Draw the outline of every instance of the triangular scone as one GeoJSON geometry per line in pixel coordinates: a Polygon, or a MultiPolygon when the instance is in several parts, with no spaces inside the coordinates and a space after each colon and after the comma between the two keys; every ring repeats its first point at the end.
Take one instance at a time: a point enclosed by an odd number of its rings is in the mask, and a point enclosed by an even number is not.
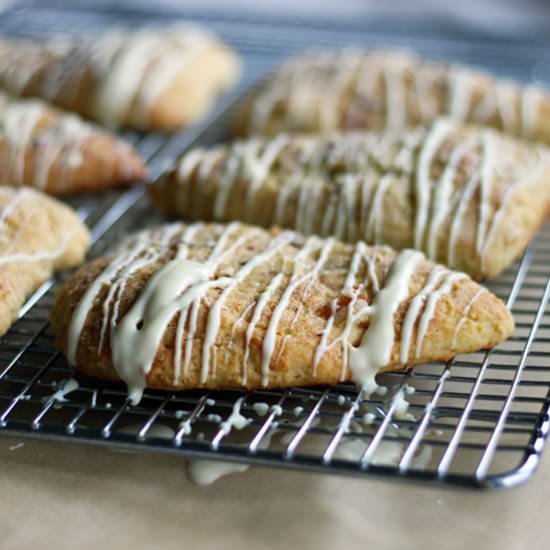
{"type": "Polygon", "coordinates": [[[76,115],[67,113],[51,107],[39,100],[19,100],[0,92],[0,183],[17,186],[33,186],[53,194],[64,194],[99,191],[108,188],[135,183],[143,179],[146,171],[144,163],[134,150],[127,144],[95,125],[85,122],[76,115]]]}
{"type": "Polygon", "coordinates": [[[456,354],[494,346],[509,336],[514,326],[511,314],[502,302],[463,273],[452,272],[425,259],[421,252],[407,250],[398,254],[388,247],[369,247],[362,242],[350,246],[333,239],[307,238],[291,231],[267,230],[239,224],[175,224],[144,231],[130,238],[112,254],[84,266],[66,282],[58,295],[51,317],[57,344],[77,369],[102,378],[126,381],[133,401],[138,400],[144,387],[170,389],[247,387],[266,388],[328,384],[351,379],[372,390],[376,372],[405,369],[427,361],[446,360],[456,354]]]}
{"type": "Polygon", "coordinates": [[[76,266],[82,262],[89,245],[90,237],[87,229],[71,208],[37,191],[0,186],[0,335],[4,334],[17,317],[20,308],[28,296],[52,275],[54,271],[76,266]]]}
{"type": "Polygon", "coordinates": [[[550,143],[550,92],[532,85],[526,87],[505,79],[499,80],[485,72],[459,65],[427,61],[407,51],[361,50],[343,50],[334,52],[313,53],[290,59],[252,94],[236,117],[236,131],[239,135],[262,134],[273,135],[282,131],[313,132],[328,132],[338,129],[397,129],[430,123],[439,116],[448,116],[459,122],[466,122],[495,127],[513,135],[544,142],[550,143]]]}
{"type": "Polygon", "coordinates": [[[430,127],[411,130],[338,134],[327,137],[282,134],[270,140],[252,139],[206,150],[199,149],[188,152],[150,187],[152,198],[165,213],[181,215],[187,219],[236,220],[266,226],[277,225],[298,230],[302,233],[336,237],[347,242],[362,240],[374,244],[386,244],[398,249],[411,247],[423,250],[431,259],[468,273],[477,279],[493,277],[510,264],[525,248],[529,240],[544,220],[550,205],[550,155],[547,149],[515,140],[494,130],[460,126],[446,119],[440,119],[430,127]]]}
{"type": "Polygon", "coordinates": [[[62,37],[45,40],[4,40],[0,42],[0,85],[14,95],[40,97],[65,109],[77,112],[86,117],[97,120],[110,127],[128,127],[145,130],[174,130],[198,118],[206,112],[216,95],[233,84],[239,75],[239,63],[235,54],[224,44],[201,28],[184,25],[174,25],[161,28],[149,27],[134,31],[115,31],[83,38],[62,37]]]}

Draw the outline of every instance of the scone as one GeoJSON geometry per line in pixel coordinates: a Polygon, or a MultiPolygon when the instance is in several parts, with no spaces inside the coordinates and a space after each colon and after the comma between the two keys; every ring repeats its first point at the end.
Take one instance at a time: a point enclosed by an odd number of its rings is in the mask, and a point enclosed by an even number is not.
{"type": "Polygon", "coordinates": [[[306,234],[333,236],[348,242],[363,240],[372,244],[386,244],[398,249],[413,247],[424,251],[429,258],[481,279],[495,276],[517,258],[546,217],[550,204],[550,153],[545,147],[526,144],[493,130],[459,125],[447,119],[440,119],[432,125],[411,130],[335,134],[325,137],[282,134],[272,139],[256,138],[210,148],[188,151],[149,188],[153,200],[165,213],[190,219],[219,220],[237,220],[265,226],[277,225],[294,229],[306,234]]]}
{"type": "Polygon", "coordinates": [[[61,194],[98,191],[103,189],[135,183],[143,179],[145,172],[145,165],[135,151],[127,144],[97,126],[85,122],[77,116],[52,108],[38,100],[17,100],[0,91],[0,184],[20,186],[33,186],[53,194],[61,194]]]}
{"type": "Polygon", "coordinates": [[[54,271],[74,267],[82,262],[89,246],[90,238],[88,231],[71,208],[39,192],[27,188],[21,189],[0,186],[0,335],[4,334],[18,315],[19,310],[28,296],[52,275],[54,271]]]}
{"type": "Polygon", "coordinates": [[[239,135],[262,134],[273,135],[282,131],[311,132],[328,132],[338,129],[397,129],[430,123],[439,116],[448,116],[459,122],[466,122],[495,127],[515,136],[550,143],[550,92],[534,86],[522,86],[511,81],[498,79],[485,72],[458,65],[427,61],[407,51],[353,50],[303,55],[290,59],[250,97],[236,118],[236,130],[239,135]]]}
{"type": "Polygon", "coordinates": [[[277,388],[335,383],[352,379],[368,392],[376,388],[375,375],[380,372],[406,369],[427,361],[446,360],[454,355],[494,346],[510,335],[514,326],[511,314],[502,302],[463,273],[454,272],[426,260],[421,252],[409,250],[398,253],[385,246],[369,247],[362,242],[352,245],[332,239],[304,237],[292,231],[266,230],[240,224],[174,224],[138,233],[124,242],[117,250],[82,267],[62,287],[52,310],[52,323],[58,346],[79,371],[108,380],[124,380],[134,403],[138,402],[144,387],[172,390],[199,388],[277,388]]]}
{"type": "Polygon", "coordinates": [[[218,39],[201,28],[179,24],[164,27],[148,27],[134,31],[116,31],[84,38],[61,37],[47,40],[0,40],[0,85],[14,95],[39,97],[63,108],[99,121],[110,127],[127,127],[143,130],[173,130],[193,121],[205,113],[216,96],[235,82],[239,74],[239,62],[235,53],[218,39]]]}

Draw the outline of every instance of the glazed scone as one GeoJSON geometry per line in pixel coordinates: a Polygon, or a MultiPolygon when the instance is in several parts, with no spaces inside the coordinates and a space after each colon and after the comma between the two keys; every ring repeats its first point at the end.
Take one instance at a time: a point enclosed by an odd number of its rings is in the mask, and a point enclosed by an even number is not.
{"type": "Polygon", "coordinates": [[[87,229],[71,208],[39,192],[27,188],[19,189],[0,186],[0,335],[4,334],[18,315],[19,310],[26,298],[56,271],[76,266],[82,262],[89,246],[90,237],[87,229]]]}
{"type": "Polygon", "coordinates": [[[333,134],[327,137],[282,134],[272,139],[254,138],[208,149],[198,149],[187,152],[149,188],[153,200],[165,213],[193,220],[237,220],[265,226],[277,225],[298,230],[302,233],[336,237],[347,242],[362,240],[372,244],[386,244],[398,249],[413,247],[424,251],[430,259],[468,273],[478,280],[495,276],[520,255],[545,218],[550,206],[550,149],[521,142],[494,130],[459,125],[447,119],[440,119],[428,128],[418,127],[412,130],[333,134]]]}
{"type": "Polygon", "coordinates": [[[99,127],[83,121],[80,117],[50,107],[42,101],[15,99],[0,91],[0,184],[19,186],[33,186],[53,194],[64,194],[99,191],[103,189],[132,184],[142,180],[146,172],[144,163],[134,150],[128,145],[99,127]]]}
{"type": "Polygon", "coordinates": [[[303,55],[289,60],[252,94],[236,118],[236,131],[239,135],[262,134],[273,135],[282,131],[309,132],[328,132],[339,129],[397,129],[430,123],[439,116],[448,116],[458,121],[495,127],[515,136],[550,143],[550,92],[534,86],[523,86],[508,80],[499,80],[487,73],[460,65],[427,61],[407,51],[362,50],[344,50],[303,55]]]}
{"type": "Polygon", "coordinates": [[[292,231],[270,230],[239,224],[185,224],[175,223],[139,233],[126,240],[117,250],[82,267],[62,286],[52,310],[52,323],[58,348],[66,354],[70,363],[84,373],[109,380],[124,380],[134,403],[138,401],[145,387],[173,390],[197,388],[275,388],[337,383],[351,379],[371,392],[376,386],[375,375],[379,372],[406,369],[427,361],[446,360],[455,355],[494,346],[509,336],[514,326],[511,314],[502,302],[463,273],[454,272],[428,261],[420,252],[409,250],[397,253],[388,247],[344,244],[334,239],[306,238],[292,231]]]}
{"type": "Polygon", "coordinates": [[[238,58],[230,48],[202,28],[179,24],[162,27],[147,27],[134,31],[114,31],[84,38],[62,37],[44,40],[0,40],[0,85],[14,95],[39,97],[63,108],[101,122],[109,127],[127,127],[143,130],[174,130],[204,115],[217,95],[235,83],[240,71],[238,58]]]}

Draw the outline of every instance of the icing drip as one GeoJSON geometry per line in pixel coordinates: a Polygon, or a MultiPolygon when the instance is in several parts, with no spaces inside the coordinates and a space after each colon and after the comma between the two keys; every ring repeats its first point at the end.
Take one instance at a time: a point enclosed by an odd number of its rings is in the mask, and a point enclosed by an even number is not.
{"type": "Polygon", "coordinates": [[[128,384],[131,400],[138,402],[145,385],[145,376],[150,369],[166,326],[176,313],[185,310],[199,296],[211,287],[222,287],[230,283],[228,278],[221,278],[215,281],[209,281],[210,273],[209,266],[184,259],[175,259],[169,262],[150,279],[137,301],[123,318],[114,330],[111,342],[113,365],[119,376],[128,384]]]}
{"type": "Polygon", "coordinates": [[[66,396],[70,393],[77,390],[79,388],[79,384],[77,380],[73,378],[68,379],[63,381],[59,384],[59,389],[53,394],[50,397],[44,398],[44,401],[52,400],[61,403],[66,402],[67,400],[66,396]]]}
{"type": "Polygon", "coordinates": [[[220,428],[223,431],[225,435],[229,434],[233,428],[240,430],[244,429],[252,420],[245,417],[241,414],[241,408],[244,398],[242,397],[235,401],[231,413],[227,419],[221,423],[220,428]]]}
{"type": "Polygon", "coordinates": [[[401,302],[407,297],[409,282],[416,267],[423,257],[420,252],[405,250],[398,255],[388,275],[383,288],[379,291],[372,302],[369,328],[364,335],[359,347],[353,347],[350,352],[350,359],[352,379],[357,384],[368,394],[376,389],[375,375],[380,369],[389,364],[394,342],[394,334],[393,317],[401,302]]]}

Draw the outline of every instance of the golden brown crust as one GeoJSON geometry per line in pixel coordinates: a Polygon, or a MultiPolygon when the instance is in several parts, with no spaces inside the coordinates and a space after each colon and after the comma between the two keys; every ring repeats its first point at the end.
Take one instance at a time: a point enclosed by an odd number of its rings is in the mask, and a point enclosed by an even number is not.
{"type": "Polygon", "coordinates": [[[1,41],[0,46],[0,84],[12,94],[25,97],[41,97],[63,108],[99,121],[110,127],[128,127],[136,129],[170,131],[195,120],[206,112],[217,95],[234,84],[240,72],[239,62],[235,53],[223,43],[200,28],[180,25],[164,28],[146,28],[135,31],[112,32],[81,40],[65,37],[44,41],[1,41]]]}
{"type": "Polygon", "coordinates": [[[64,194],[99,191],[103,189],[136,183],[144,178],[146,170],[143,161],[131,147],[99,127],[85,122],[76,116],[50,107],[38,100],[16,100],[2,93],[0,99],[0,182],[16,186],[33,186],[53,194],[64,194]]]}
{"type": "Polygon", "coordinates": [[[27,297],[56,271],[76,266],[82,262],[89,245],[90,236],[86,228],[70,208],[36,191],[25,189],[18,190],[6,187],[0,187],[0,335],[4,334],[17,316],[19,310],[27,297]]]}
{"type": "MultiPolygon", "coordinates": [[[[103,283],[94,295],[78,338],[74,363],[77,369],[91,375],[110,380],[121,379],[113,365],[111,329],[104,330],[102,344],[102,326],[117,328],[138,300],[142,300],[147,283],[175,258],[180,241],[187,247],[187,258],[204,264],[221,238],[226,238],[224,250],[231,250],[212,272],[212,281],[228,277],[238,283],[222,296],[222,288],[211,287],[198,302],[195,331],[190,316],[184,317],[183,333],[177,336],[180,315],[186,315],[186,309],[174,314],[163,329],[152,365],[146,377],[146,386],[161,389],[219,388],[244,387],[248,388],[302,386],[317,384],[333,384],[350,379],[350,345],[358,347],[377,315],[366,316],[358,314],[368,303],[375,308],[378,285],[386,287],[398,254],[386,247],[370,248],[311,238],[307,240],[295,233],[263,230],[238,224],[229,226],[211,224],[188,226],[174,224],[145,234],[125,249],[136,252],[136,241],[143,247],[142,259],[154,249],[158,254],[132,271],[119,265],[118,275],[103,283]],[[257,257],[285,235],[289,239],[274,255],[257,265],[241,280],[239,275],[250,260],[257,257]],[[273,329],[276,309],[282,302],[285,306],[273,333],[272,347],[267,333],[273,329]],[[208,376],[204,377],[204,349],[209,348],[208,376]],[[361,252],[365,261],[352,268],[354,254],[361,252]],[[206,343],[211,323],[217,329],[209,347],[206,343]],[[112,302],[106,319],[103,309],[110,291],[112,302]],[[175,349],[180,351],[179,375],[175,374],[175,349]],[[354,284],[346,289],[346,279],[352,270],[354,284]],[[348,314],[359,315],[348,327],[348,314]],[[323,333],[332,322],[324,346],[323,333]],[[261,362],[268,361],[267,378],[261,362]],[[213,313],[220,302],[219,319],[213,313]],[[115,319],[111,319],[113,310],[119,311],[115,319]],[[321,348],[320,361],[314,359],[321,348]]],[[[408,289],[393,318],[393,335],[389,360],[380,370],[399,370],[430,361],[446,360],[457,354],[494,346],[510,335],[514,326],[511,314],[500,300],[465,276],[454,274],[422,258],[408,281],[403,281],[408,289]],[[433,275],[436,268],[442,277],[434,305],[417,298],[419,308],[410,332],[410,345],[404,362],[400,357],[405,320],[413,300],[433,275]],[[427,324],[427,329],[417,351],[417,339],[421,323],[427,324]],[[433,305],[433,316],[428,311],[433,305]]],[[[67,354],[76,311],[94,283],[114,260],[121,261],[124,249],[117,254],[101,258],[81,268],[60,290],[51,315],[58,347],[67,354]]],[[[143,317],[141,325],[146,331],[150,319],[143,317]]]]}
{"type": "Polygon", "coordinates": [[[274,135],[282,131],[305,132],[328,132],[338,129],[372,129],[410,127],[429,123],[439,116],[449,116],[458,121],[487,125],[529,139],[550,143],[550,93],[534,86],[523,87],[509,80],[499,80],[485,72],[453,64],[427,61],[407,51],[361,50],[344,50],[304,55],[290,59],[250,96],[235,118],[235,133],[240,136],[259,134],[274,135]]]}
{"type": "Polygon", "coordinates": [[[547,149],[526,144],[492,130],[458,125],[439,119],[432,127],[412,130],[339,134],[323,137],[281,135],[271,140],[252,139],[206,150],[193,150],[185,154],[150,187],[151,197],[163,212],[188,219],[237,220],[265,226],[278,225],[295,229],[307,234],[332,235],[349,242],[364,240],[370,243],[387,244],[397,249],[413,247],[423,250],[430,258],[481,279],[496,276],[521,254],[547,214],[550,206],[550,155],[547,149]]]}

